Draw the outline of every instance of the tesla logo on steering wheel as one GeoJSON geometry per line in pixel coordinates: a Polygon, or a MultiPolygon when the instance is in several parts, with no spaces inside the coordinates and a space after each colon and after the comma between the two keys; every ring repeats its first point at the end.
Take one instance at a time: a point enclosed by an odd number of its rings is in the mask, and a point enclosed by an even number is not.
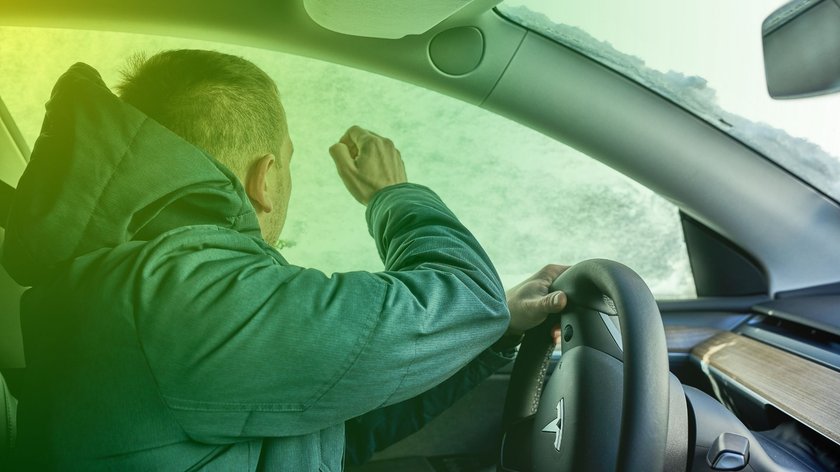
{"type": "Polygon", "coordinates": [[[561,398],[556,407],[557,412],[557,416],[542,429],[542,432],[555,433],[555,438],[554,447],[559,453],[562,437],[564,411],[564,399],[561,398]]]}

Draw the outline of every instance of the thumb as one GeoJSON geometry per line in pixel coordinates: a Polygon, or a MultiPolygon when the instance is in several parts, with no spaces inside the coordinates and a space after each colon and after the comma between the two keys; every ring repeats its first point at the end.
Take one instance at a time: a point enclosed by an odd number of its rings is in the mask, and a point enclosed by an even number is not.
{"type": "Polygon", "coordinates": [[[335,164],[339,169],[344,168],[352,168],[354,165],[353,159],[347,145],[343,143],[336,143],[329,147],[329,152],[335,162],[335,164]]]}
{"type": "Polygon", "coordinates": [[[531,305],[531,308],[540,313],[548,314],[560,312],[566,305],[567,301],[567,297],[565,293],[561,291],[555,291],[539,298],[533,301],[531,305]]]}

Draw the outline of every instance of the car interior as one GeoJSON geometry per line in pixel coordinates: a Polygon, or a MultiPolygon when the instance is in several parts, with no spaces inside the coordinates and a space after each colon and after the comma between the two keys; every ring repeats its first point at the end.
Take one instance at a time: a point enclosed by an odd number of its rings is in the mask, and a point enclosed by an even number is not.
{"type": "MultiPolygon", "coordinates": [[[[655,298],[646,282],[621,260],[543,261],[576,264],[553,283],[569,295],[569,308],[526,335],[514,363],[497,372],[420,431],[379,452],[368,463],[348,466],[349,471],[711,470],[800,471],[840,470],[840,255],[836,243],[840,230],[840,200],[760,150],[659,92],[574,47],[510,19],[498,0],[458,0],[426,2],[376,0],[202,1],[123,0],[32,0],[0,6],[0,27],[49,28],[136,33],[215,41],[303,56],[379,74],[442,94],[510,119],[577,150],[632,179],[676,206],[696,297],[655,298]],[[556,347],[546,333],[558,323],[564,340],[556,347]]],[[[764,33],[768,81],[754,86],[775,97],[799,100],[840,89],[840,51],[840,2],[822,1],[768,2],[764,33]],[[792,48],[828,44],[812,54],[796,54],[792,48]],[[810,17],[820,20],[820,27],[801,26],[810,17]]],[[[0,269],[0,439],[0,471],[14,449],[16,391],[26,369],[18,300],[25,290],[0,269]]],[[[27,165],[30,147],[0,91],[0,223],[5,223],[16,184],[27,165]]],[[[609,227],[587,232],[593,240],[610,231],[609,227]]],[[[565,227],[542,228],[558,235],[565,227]]]]}

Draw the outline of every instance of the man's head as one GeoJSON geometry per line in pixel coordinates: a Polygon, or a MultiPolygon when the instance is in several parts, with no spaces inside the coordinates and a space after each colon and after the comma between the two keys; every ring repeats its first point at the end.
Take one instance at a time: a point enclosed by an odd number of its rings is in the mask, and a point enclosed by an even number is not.
{"type": "Polygon", "coordinates": [[[131,60],[121,82],[116,88],[121,98],[196,146],[202,149],[230,168],[243,184],[259,218],[263,236],[270,243],[276,243],[284,223],[291,187],[289,166],[292,150],[285,115],[276,86],[272,79],[254,64],[242,58],[211,51],[195,50],[174,50],[160,53],[148,58],[138,56],[131,60]]]}

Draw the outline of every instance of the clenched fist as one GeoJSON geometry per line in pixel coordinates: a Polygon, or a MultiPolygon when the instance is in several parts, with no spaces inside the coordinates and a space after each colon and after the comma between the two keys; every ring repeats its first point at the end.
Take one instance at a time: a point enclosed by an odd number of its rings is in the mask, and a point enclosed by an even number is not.
{"type": "Polygon", "coordinates": [[[407,180],[401,156],[391,140],[357,126],[351,126],[336,144],[329,147],[329,153],[333,157],[338,172],[347,189],[356,200],[366,206],[376,192],[386,187],[406,182],[407,180]]]}

